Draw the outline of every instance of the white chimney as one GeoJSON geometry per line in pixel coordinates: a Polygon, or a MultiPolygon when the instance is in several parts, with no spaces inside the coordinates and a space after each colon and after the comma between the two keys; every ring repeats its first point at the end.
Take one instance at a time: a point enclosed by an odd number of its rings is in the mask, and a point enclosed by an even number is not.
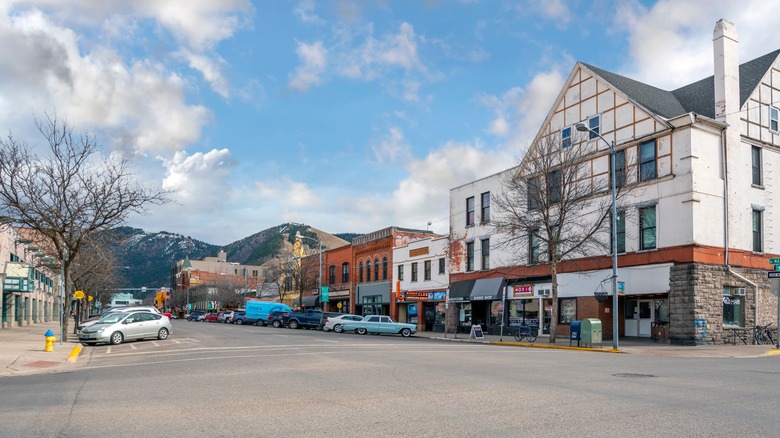
{"type": "Polygon", "coordinates": [[[713,35],[714,63],[714,81],[715,115],[716,120],[728,122],[731,127],[738,127],[740,106],[739,81],[739,46],[736,28],[732,22],[722,19],[716,23],[713,35]]]}

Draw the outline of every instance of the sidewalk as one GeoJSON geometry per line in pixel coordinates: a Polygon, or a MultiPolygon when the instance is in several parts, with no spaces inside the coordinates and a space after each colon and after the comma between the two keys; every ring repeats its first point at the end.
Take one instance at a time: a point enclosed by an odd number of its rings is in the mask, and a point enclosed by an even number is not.
{"type": "MultiPolygon", "coordinates": [[[[65,369],[75,363],[82,346],[76,341],[76,335],[69,334],[69,342],[60,342],[60,326],[58,320],[28,326],[0,329],[0,377],[25,375],[57,372],[65,369]],[[47,330],[51,330],[56,338],[53,352],[45,352],[45,334],[47,330]]],[[[72,321],[69,327],[72,331],[72,321]]]]}
{"type": "Polygon", "coordinates": [[[613,351],[612,346],[612,340],[606,340],[600,345],[593,348],[577,347],[575,343],[570,346],[569,340],[565,337],[556,339],[556,344],[550,344],[548,335],[541,336],[533,343],[524,342],[520,343],[516,342],[513,336],[509,335],[500,336],[496,335],[485,335],[483,339],[469,339],[469,334],[448,334],[428,332],[418,332],[414,336],[444,341],[481,343],[526,348],[542,348],[605,353],[615,353],[654,356],[704,358],[702,357],[725,358],[747,358],[776,355],[780,355],[780,351],[770,345],[738,345],[724,344],[689,346],[685,346],[654,342],[650,339],[638,338],[619,339],[619,351],[613,351]]]}

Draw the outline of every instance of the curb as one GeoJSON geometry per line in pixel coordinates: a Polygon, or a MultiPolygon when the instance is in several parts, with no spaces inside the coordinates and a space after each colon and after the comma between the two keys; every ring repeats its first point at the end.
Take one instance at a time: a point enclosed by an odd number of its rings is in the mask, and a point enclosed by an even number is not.
{"type": "Polygon", "coordinates": [[[605,350],[607,349],[599,349],[583,347],[563,346],[556,345],[534,344],[530,343],[510,342],[504,342],[494,341],[489,343],[492,345],[497,345],[521,347],[556,349],[563,350],[584,351],[602,353],[622,353],[622,351],[613,349],[605,350]]]}
{"type": "Polygon", "coordinates": [[[764,354],[764,355],[769,356],[776,355],[780,355],[780,350],[776,349],[772,350],[770,350],[765,353],[764,354]]]}
{"type": "Polygon", "coordinates": [[[75,346],[72,350],[68,356],[67,361],[67,363],[74,363],[76,362],[81,351],[83,347],[79,344],[79,345],[75,346]]]}

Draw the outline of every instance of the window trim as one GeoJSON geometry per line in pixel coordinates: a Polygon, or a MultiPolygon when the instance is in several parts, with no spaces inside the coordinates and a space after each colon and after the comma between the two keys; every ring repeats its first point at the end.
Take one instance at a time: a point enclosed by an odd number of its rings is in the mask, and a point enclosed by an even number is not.
{"type": "Polygon", "coordinates": [[[648,205],[650,206],[640,207],[639,210],[639,250],[642,251],[650,250],[654,250],[658,248],[657,221],[657,210],[656,205],[648,205]],[[644,217],[643,212],[649,210],[652,209],[654,213],[653,218],[654,222],[652,227],[645,227],[644,221],[644,217]],[[653,238],[654,244],[651,248],[645,241],[644,231],[653,229],[653,238]]]}
{"type": "Polygon", "coordinates": [[[480,220],[482,224],[490,223],[490,191],[481,193],[481,207],[480,220]]]}
{"type": "Polygon", "coordinates": [[[470,272],[474,271],[474,241],[466,242],[466,249],[465,247],[466,255],[466,272],[470,272]]]}
{"type": "Polygon", "coordinates": [[[466,227],[475,225],[475,196],[470,197],[466,198],[466,227]]]}
{"type": "Polygon", "coordinates": [[[780,132],[780,108],[773,105],[769,105],[769,120],[768,127],[771,132],[780,132]],[[774,128],[772,127],[774,123],[774,128]]]}
{"type": "Polygon", "coordinates": [[[752,185],[757,186],[762,186],[763,180],[762,168],[763,160],[763,152],[761,147],[755,146],[751,146],[751,181],[752,185]]]}
{"type": "Polygon", "coordinates": [[[397,276],[399,281],[404,281],[404,266],[403,264],[399,264],[397,267],[397,276]]]}
{"type": "Polygon", "coordinates": [[[651,139],[638,145],[638,155],[639,177],[639,182],[654,180],[658,178],[657,173],[657,144],[655,139],[651,139]],[[642,153],[643,148],[652,145],[652,160],[644,160],[642,153]],[[643,170],[645,166],[651,164],[652,162],[652,176],[646,177],[643,170]]]}
{"type": "Polygon", "coordinates": [[[752,251],[756,253],[764,253],[763,236],[764,227],[763,220],[763,212],[761,209],[753,208],[751,218],[751,235],[752,239],[751,246],[752,251]],[[758,218],[758,224],[756,224],[756,218],[758,218]],[[756,229],[756,225],[758,225],[758,229],[756,229]]]}
{"type": "Polygon", "coordinates": [[[562,149],[569,148],[572,144],[572,128],[573,127],[569,126],[561,129],[561,141],[562,149]]]}
{"type": "Polygon", "coordinates": [[[593,139],[598,137],[601,133],[600,128],[600,114],[597,114],[588,118],[587,123],[589,130],[589,139],[593,139]],[[591,122],[594,120],[596,121],[595,125],[591,122]]]}
{"type": "Polygon", "coordinates": [[[441,275],[445,274],[446,268],[445,259],[444,257],[440,257],[439,260],[439,270],[438,274],[441,275]]]}
{"type": "MultiPolygon", "coordinates": [[[[621,149],[623,150],[615,151],[615,168],[614,172],[615,178],[615,188],[621,188],[625,186],[627,182],[627,173],[626,153],[625,149],[621,149]]],[[[610,158],[610,166],[612,166],[612,161],[610,158]]]]}
{"type": "Polygon", "coordinates": [[[481,244],[481,270],[485,271],[490,269],[490,237],[484,238],[480,240],[481,244]]]}
{"type": "Polygon", "coordinates": [[[418,280],[418,263],[416,262],[412,262],[411,265],[411,277],[410,281],[413,282],[417,282],[418,280]]]}
{"type": "Polygon", "coordinates": [[[430,281],[432,278],[432,262],[431,260],[427,260],[425,261],[424,262],[424,281],[430,281]]]}
{"type": "Polygon", "coordinates": [[[528,234],[529,238],[528,243],[528,261],[530,265],[539,264],[541,261],[541,240],[538,234],[538,230],[530,230],[528,234]]]}

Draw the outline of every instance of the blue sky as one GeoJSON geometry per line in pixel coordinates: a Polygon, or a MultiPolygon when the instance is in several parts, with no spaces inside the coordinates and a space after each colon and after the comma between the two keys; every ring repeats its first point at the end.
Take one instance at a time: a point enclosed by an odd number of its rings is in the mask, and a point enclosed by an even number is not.
{"type": "Polygon", "coordinates": [[[177,232],[215,244],[226,244],[283,222],[301,222],[329,232],[367,232],[392,225],[448,231],[449,189],[497,172],[515,163],[538,129],[577,60],[670,90],[712,74],[712,32],[717,20],[724,17],[737,25],[742,62],[780,48],[775,24],[780,1],[568,1],[436,0],[404,1],[225,0],[215,1],[168,0],[5,0],[0,9],[0,128],[36,145],[43,139],[34,132],[34,114],[55,111],[75,127],[96,133],[108,152],[133,154],[141,181],[171,190],[174,203],[149,209],[148,215],[130,217],[129,224],[149,230],[177,232]]]}

